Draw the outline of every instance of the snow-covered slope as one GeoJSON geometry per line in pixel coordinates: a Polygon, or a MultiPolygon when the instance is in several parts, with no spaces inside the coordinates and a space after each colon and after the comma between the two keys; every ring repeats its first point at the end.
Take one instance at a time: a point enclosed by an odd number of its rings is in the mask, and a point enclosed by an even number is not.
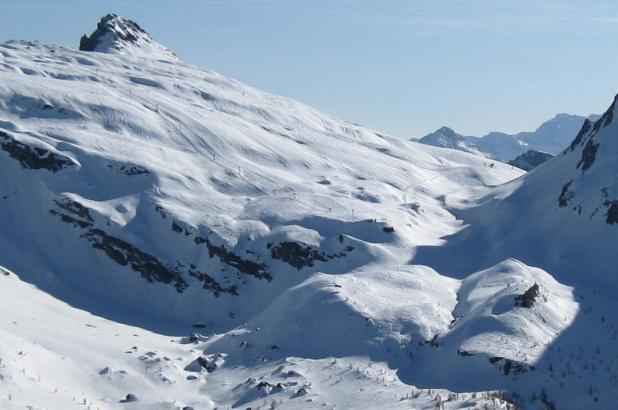
{"type": "Polygon", "coordinates": [[[141,328],[119,324],[74,308],[25,283],[14,273],[0,267],[0,296],[5,303],[0,304],[0,409],[115,409],[167,409],[252,408],[378,408],[385,402],[393,409],[433,408],[440,402],[447,409],[472,409],[484,405],[494,408],[508,408],[498,392],[457,394],[438,389],[420,389],[402,383],[396,373],[385,364],[360,357],[307,359],[300,357],[231,364],[235,357],[222,354],[211,355],[202,353],[205,343],[200,336],[181,338],[157,334],[141,328]]]}
{"type": "Polygon", "coordinates": [[[456,222],[437,198],[463,186],[496,185],[521,174],[507,166],[488,167],[477,156],[450,152],[381,136],[373,131],[336,120],[288,99],[268,95],[220,75],[184,64],[119,54],[83,52],[22,42],[11,42],[0,46],[3,59],[0,87],[0,135],[2,151],[2,213],[1,229],[14,235],[0,237],[2,264],[73,304],[109,314],[109,305],[116,307],[123,321],[144,318],[192,323],[197,320],[228,321],[231,313],[239,324],[289,286],[299,283],[313,271],[340,273],[371,262],[386,260],[405,264],[417,244],[437,243],[442,233],[455,230],[456,222]]]}
{"type": "MultiPolygon", "coordinates": [[[[503,396],[534,408],[547,401],[542,388],[552,376],[544,361],[552,348],[572,328],[581,302],[570,287],[553,279],[555,265],[500,251],[501,238],[491,238],[486,255],[453,253],[434,261],[430,250],[450,250],[453,244],[444,237],[466,232],[450,206],[471,207],[484,198],[505,198],[523,184],[523,171],[473,154],[403,141],[331,117],[289,99],[270,95],[218,74],[183,63],[164,52],[134,23],[114,15],[105,17],[91,38],[112,38],[111,47],[83,47],[87,52],[14,40],[0,46],[0,246],[1,298],[12,302],[0,306],[0,405],[5,407],[120,408],[508,408],[503,396]]],[[[518,224],[496,211],[496,233],[503,223],[518,224]]],[[[586,196],[588,187],[575,181],[571,187],[586,196]]],[[[530,173],[529,180],[555,160],[530,173]]],[[[557,277],[572,286],[569,275],[557,277]]]]}
{"type": "Polygon", "coordinates": [[[455,196],[447,200],[453,212],[464,221],[465,228],[456,234],[446,238],[446,243],[439,247],[421,247],[413,262],[429,264],[441,273],[463,278],[483,267],[497,263],[507,257],[514,257],[529,265],[542,267],[559,281],[573,287],[580,309],[574,321],[543,355],[536,367],[544,369],[545,375],[537,371],[537,382],[546,385],[546,396],[560,408],[613,408],[618,398],[616,366],[618,324],[614,313],[618,310],[615,296],[618,289],[616,239],[618,200],[618,180],[615,173],[618,160],[618,124],[615,120],[616,101],[597,122],[586,121],[577,136],[565,151],[536,168],[524,177],[487,191],[455,196]]]}
{"type": "Polygon", "coordinates": [[[556,116],[542,124],[533,132],[522,132],[512,135],[500,132],[491,132],[483,137],[465,136],[458,134],[448,127],[443,127],[436,131],[427,135],[418,141],[424,144],[448,148],[452,148],[481,155],[504,162],[511,161],[530,150],[545,152],[554,155],[562,151],[572,140],[586,119],[593,121],[598,119],[598,115],[591,115],[587,117],[565,114],[557,114],[556,116]]]}

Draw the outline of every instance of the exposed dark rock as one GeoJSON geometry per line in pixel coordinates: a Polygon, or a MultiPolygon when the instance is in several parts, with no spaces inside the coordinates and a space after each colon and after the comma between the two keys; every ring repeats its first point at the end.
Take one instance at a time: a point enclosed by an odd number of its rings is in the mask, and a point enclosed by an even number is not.
{"type": "MultiPolygon", "coordinates": [[[[326,254],[310,246],[291,241],[283,241],[277,245],[268,247],[271,251],[271,256],[272,258],[289,264],[299,270],[305,267],[313,267],[315,261],[325,262],[331,259],[341,258],[347,256],[347,252],[341,252],[333,254],[326,254]]],[[[354,248],[348,245],[344,248],[348,252],[352,251],[354,248]]],[[[341,243],[344,237],[340,236],[340,241],[341,243]]]]}
{"type": "Polygon", "coordinates": [[[599,144],[590,139],[586,144],[582,152],[582,159],[578,162],[577,167],[578,169],[581,166],[582,171],[585,171],[591,167],[595,160],[597,151],[598,151],[599,144]]]}
{"type": "Polygon", "coordinates": [[[208,373],[211,373],[217,369],[217,364],[213,361],[215,360],[211,361],[204,357],[199,357],[184,368],[185,371],[194,372],[200,372],[205,369],[208,373]]]}
{"type": "Polygon", "coordinates": [[[618,200],[614,200],[609,203],[609,209],[608,207],[606,222],[609,224],[617,224],[618,222],[618,200]]]}
{"type": "Polygon", "coordinates": [[[100,20],[95,31],[90,36],[84,35],[80,40],[79,51],[95,51],[101,39],[106,36],[113,36],[113,39],[125,42],[132,43],[137,41],[140,35],[149,36],[137,23],[127,19],[121,18],[114,14],[108,14],[100,20]]]}
{"type": "Polygon", "coordinates": [[[166,266],[155,257],[143,251],[129,243],[112,236],[97,228],[90,228],[83,236],[90,242],[95,249],[102,250],[109,257],[117,263],[124,266],[128,265],[134,270],[140,273],[142,277],[151,282],[162,282],[167,284],[171,284],[180,292],[189,287],[177,270],[173,270],[166,266]]]}
{"type": "Polygon", "coordinates": [[[123,399],[118,402],[123,403],[128,403],[135,402],[139,401],[139,399],[136,395],[132,394],[127,394],[127,396],[123,399]]]}
{"type": "Polygon", "coordinates": [[[184,344],[194,344],[207,339],[203,336],[199,334],[195,333],[191,334],[192,335],[182,337],[179,341],[179,343],[184,344]]]}
{"type": "Polygon", "coordinates": [[[160,214],[162,218],[165,219],[167,218],[167,213],[163,207],[159,205],[156,205],[155,207],[155,211],[160,214]]]}
{"type": "Polygon", "coordinates": [[[108,164],[108,168],[117,172],[128,176],[147,175],[151,172],[147,170],[147,169],[141,166],[137,165],[126,165],[108,164]]]}
{"type": "Polygon", "coordinates": [[[586,119],[583,124],[582,127],[575,138],[572,142],[569,147],[571,152],[574,151],[575,147],[580,144],[583,138],[590,130],[592,126],[592,122],[588,119],[586,119]]]}
{"type": "Polygon", "coordinates": [[[300,270],[302,268],[307,266],[312,267],[315,260],[324,262],[327,261],[326,256],[315,249],[307,245],[303,246],[297,242],[289,241],[284,241],[270,248],[271,252],[271,257],[274,259],[280,260],[300,270]]]}
{"type": "Polygon", "coordinates": [[[93,226],[94,221],[88,208],[75,201],[66,198],[62,200],[54,200],[54,203],[62,210],[60,211],[54,209],[48,210],[51,214],[59,216],[63,222],[72,224],[74,226],[84,229],[93,226]]]}
{"type": "Polygon", "coordinates": [[[180,233],[185,232],[186,235],[187,234],[189,233],[185,231],[181,226],[176,223],[176,221],[173,221],[172,226],[172,230],[175,232],[180,233]]]}
{"type": "Polygon", "coordinates": [[[8,134],[0,131],[0,149],[5,151],[13,158],[19,161],[22,167],[28,169],[45,169],[55,173],[70,166],[76,165],[70,158],[56,154],[44,149],[27,145],[16,140],[8,134]]]}
{"type": "Polygon", "coordinates": [[[609,125],[613,120],[613,114],[618,96],[616,96],[610,107],[608,109],[599,120],[595,122],[593,130],[596,132],[602,127],[605,127],[609,125]]]}
{"type": "Polygon", "coordinates": [[[537,299],[540,295],[540,286],[536,283],[532,286],[521,295],[515,296],[515,305],[526,308],[532,308],[534,305],[537,299]]]}
{"type": "Polygon", "coordinates": [[[525,373],[529,372],[534,370],[534,367],[523,363],[516,362],[512,360],[500,357],[490,357],[489,360],[491,364],[498,366],[504,375],[508,375],[513,374],[513,375],[525,373]]]}
{"type": "MultiPolygon", "coordinates": [[[[189,286],[181,275],[179,268],[185,268],[179,262],[175,268],[170,267],[160,261],[155,257],[145,252],[125,241],[107,234],[94,226],[94,221],[88,209],[79,203],[68,199],[64,199],[60,201],[54,201],[59,209],[50,209],[50,213],[59,217],[63,222],[71,224],[75,227],[88,230],[81,236],[88,240],[95,249],[101,250],[111,259],[123,266],[129,266],[150,282],[161,282],[173,285],[180,293],[189,286]]],[[[205,273],[198,270],[194,264],[190,264],[191,268],[187,270],[188,274],[196,278],[203,283],[203,288],[211,290],[216,297],[223,293],[238,295],[236,285],[224,287],[213,278],[205,273]]],[[[161,208],[156,210],[164,217],[165,211],[161,208]]]]}
{"type": "Polygon", "coordinates": [[[553,157],[553,155],[543,152],[535,150],[528,150],[528,151],[518,156],[514,159],[508,162],[511,165],[517,167],[526,171],[530,171],[553,157]]]}
{"type": "MultiPolygon", "coordinates": [[[[103,231],[93,226],[93,220],[87,208],[77,202],[66,199],[62,201],[54,201],[62,211],[52,209],[49,212],[60,217],[63,222],[73,224],[73,226],[88,230],[82,237],[87,238],[94,248],[104,251],[106,255],[119,264],[125,266],[130,265],[132,269],[138,272],[151,283],[155,281],[173,285],[180,293],[189,286],[181,276],[178,268],[173,269],[165,265],[153,256],[122,240],[108,235],[103,231]]],[[[238,295],[236,285],[224,287],[210,276],[196,269],[192,263],[188,273],[203,283],[203,288],[212,291],[216,298],[222,293],[238,295]]]]}
{"type": "Polygon", "coordinates": [[[382,228],[383,232],[388,233],[393,233],[395,231],[394,227],[386,226],[382,228]]]}
{"type": "Polygon", "coordinates": [[[304,396],[308,394],[308,392],[306,388],[304,387],[302,387],[296,391],[291,397],[293,399],[295,398],[304,396]]]}
{"type": "Polygon", "coordinates": [[[206,289],[211,290],[215,296],[215,297],[219,297],[221,293],[226,293],[234,295],[238,295],[237,288],[235,285],[224,287],[219,283],[215,279],[208,275],[195,269],[189,269],[189,274],[194,277],[203,282],[203,288],[206,289]]]}
{"type": "MultiPolygon", "coordinates": [[[[266,272],[266,265],[257,262],[242,258],[233,252],[229,250],[223,245],[215,245],[207,238],[199,236],[195,236],[194,242],[199,245],[203,244],[207,246],[210,258],[217,256],[220,260],[222,262],[235,268],[241,272],[255,277],[261,279],[272,280],[272,277],[270,273],[266,272]]],[[[172,230],[177,233],[182,233],[186,236],[193,236],[195,232],[183,227],[174,220],[172,223],[172,230]]],[[[236,294],[236,287],[229,287],[230,293],[236,294]]],[[[160,214],[164,215],[163,211],[162,209],[160,214]]],[[[205,288],[207,283],[205,281],[205,288]]],[[[252,252],[246,252],[251,254],[252,252]]]]}
{"type": "Polygon", "coordinates": [[[91,224],[93,223],[93,219],[88,208],[77,202],[66,198],[61,201],[55,200],[54,201],[58,207],[74,215],[91,224]]]}
{"type": "Polygon", "coordinates": [[[272,388],[273,386],[273,385],[266,381],[261,381],[254,387],[259,390],[261,389],[265,389],[272,388]]]}
{"type": "Polygon", "coordinates": [[[572,184],[573,180],[571,180],[565,184],[562,189],[558,200],[559,206],[563,208],[569,205],[570,201],[575,197],[575,193],[569,189],[571,184],[572,184]]]}
{"type": "Polygon", "coordinates": [[[210,258],[217,256],[222,262],[235,268],[241,272],[255,277],[259,279],[265,279],[271,282],[272,278],[272,275],[266,271],[266,267],[264,264],[244,259],[228,249],[223,245],[218,246],[211,243],[209,239],[207,238],[196,236],[194,240],[196,244],[204,244],[207,246],[210,258]]]}
{"type": "Polygon", "coordinates": [[[94,227],[93,219],[86,207],[67,198],[62,201],[54,201],[61,211],[51,209],[50,213],[59,216],[63,222],[69,223],[87,231],[81,236],[88,240],[94,248],[103,251],[107,256],[118,264],[124,266],[129,266],[150,282],[161,282],[172,285],[180,292],[187,288],[187,284],[181,276],[177,269],[172,269],[161,262],[155,257],[143,251],[131,244],[121,239],[109,235],[99,228],[94,227]]]}

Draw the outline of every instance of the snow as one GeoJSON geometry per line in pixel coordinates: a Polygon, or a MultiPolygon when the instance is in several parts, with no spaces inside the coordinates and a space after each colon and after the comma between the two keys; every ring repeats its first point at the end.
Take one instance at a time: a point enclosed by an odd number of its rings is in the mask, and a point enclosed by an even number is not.
{"type": "MultiPolygon", "coordinates": [[[[593,207],[609,207],[616,189],[612,171],[616,152],[601,134],[587,134],[576,152],[550,160],[529,173],[473,154],[405,141],[336,119],[287,98],[270,95],[223,76],[152,52],[155,42],[144,32],[149,44],[115,39],[114,47],[87,52],[20,41],[0,44],[0,232],[0,299],[11,301],[0,305],[0,407],[17,408],[284,408],[509,408],[505,397],[535,409],[551,399],[563,407],[606,408],[616,394],[600,369],[602,357],[614,366],[609,329],[612,309],[612,228],[593,207]],[[590,137],[602,140],[597,159],[585,173],[576,166],[590,137]],[[570,178],[582,214],[556,205],[562,188],[570,178]],[[586,377],[595,383],[592,394],[574,375],[574,366],[586,366],[586,377]],[[582,255],[581,238],[594,245],[592,258],[582,255]],[[590,309],[594,311],[593,323],[581,322],[590,309]],[[597,282],[607,287],[594,298],[597,282]],[[583,283],[584,273],[596,283],[583,283]],[[595,349],[583,343],[590,336],[595,349]]],[[[613,124],[601,132],[614,133],[613,124]]]]}
{"type": "Polygon", "coordinates": [[[35,409],[123,409],[179,409],[188,406],[203,409],[222,407],[226,408],[280,405],[286,408],[322,408],[326,402],[329,407],[373,408],[379,403],[391,403],[392,408],[432,408],[441,399],[447,409],[473,408],[483,404],[492,404],[496,399],[478,397],[474,400],[471,394],[454,394],[441,389],[429,390],[417,389],[401,382],[394,371],[384,363],[370,361],[362,357],[306,359],[290,358],[251,364],[226,366],[227,357],[223,355],[208,356],[218,367],[210,373],[184,369],[196,358],[201,345],[180,343],[179,338],[116,323],[74,308],[22,281],[12,272],[0,268],[0,297],[11,302],[0,304],[0,358],[0,407],[8,409],[30,408],[35,409]],[[458,399],[446,402],[449,394],[458,399]],[[263,388],[258,388],[260,382],[269,383],[263,388]],[[129,408],[125,405],[137,399],[129,408]]]}

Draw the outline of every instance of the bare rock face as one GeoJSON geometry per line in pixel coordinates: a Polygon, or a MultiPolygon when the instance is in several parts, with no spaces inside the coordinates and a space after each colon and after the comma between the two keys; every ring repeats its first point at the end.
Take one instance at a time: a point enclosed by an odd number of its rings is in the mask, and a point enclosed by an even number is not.
{"type": "Polygon", "coordinates": [[[164,58],[169,58],[176,59],[175,55],[169,50],[153,40],[151,36],[139,25],[130,19],[114,14],[108,14],[100,20],[95,31],[89,36],[84,34],[80,40],[79,50],[83,51],[108,53],[127,52],[130,54],[156,54],[164,58]]]}
{"type": "Polygon", "coordinates": [[[532,286],[521,295],[515,297],[515,302],[516,306],[527,308],[532,308],[534,305],[537,299],[540,295],[540,290],[539,285],[536,283],[532,286]]]}
{"type": "Polygon", "coordinates": [[[554,156],[552,155],[541,151],[533,150],[529,150],[510,161],[509,160],[509,164],[517,167],[526,171],[530,171],[548,160],[554,156]]]}
{"type": "Polygon", "coordinates": [[[119,45],[119,43],[132,43],[137,44],[140,40],[148,42],[152,42],[152,38],[136,23],[130,20],[115,14],[108,14],[100,20],[95,31],[89,36],[85,35],[81,37],[79,50],[84,51],[104,51],[109,47],[113,47],[119,45]]]}

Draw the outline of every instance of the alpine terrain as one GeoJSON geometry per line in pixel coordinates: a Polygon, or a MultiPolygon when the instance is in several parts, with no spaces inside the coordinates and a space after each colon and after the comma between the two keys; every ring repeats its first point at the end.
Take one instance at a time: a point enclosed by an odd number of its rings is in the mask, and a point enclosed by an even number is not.
{"type": "Polygon", "coordinates": [[[543,123],[533,132],[522,132],[512,135],[500,132],[491,132],[482,137],[464,136],[447,127],[442,127],[418,140],[418,142],[429,145],[456,149],[504,162],[510,162],[515,166],[522,166],[528,171],[551,157],[547,154],[555,155],[562,151],[572,140],[582,126],[585,120],[596,121],[600,117],[596,115],[591,115],[587,117],[562,113],[543,123]]]}
{"type": "Polygon", "coordinates": [[[308,409],[612,409],[618,403],[616,237],[618,226],[618,127],[614,105],[596,122],[587,119],[569,147],[530,172],[471,153],[402,140],[331,117],[292,100],[267,94],[224,76],[186,64],[134,22],[113,14],[104,17],[91,35],[82,36],[78,50],[23,41],[0,44],[0,300],[0,409],[308,409]]]}

